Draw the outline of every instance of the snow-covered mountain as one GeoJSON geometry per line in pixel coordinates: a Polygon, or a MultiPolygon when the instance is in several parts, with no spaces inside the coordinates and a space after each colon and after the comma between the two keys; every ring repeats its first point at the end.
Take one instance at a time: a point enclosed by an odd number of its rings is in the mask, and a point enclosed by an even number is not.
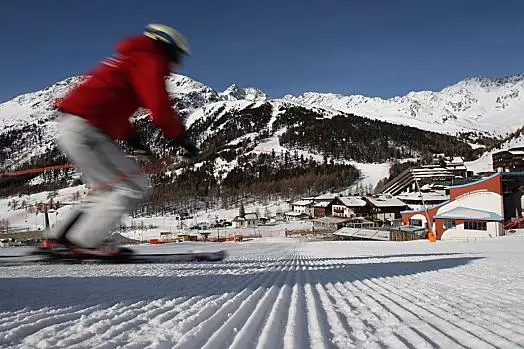
{"type": "Polygon", "coordinates": [[[524,124],[524,74],[498,79],[490,79],[478,77],[469,78],[446,88],[438,92],[429,91],[411,92],[404,96],[387,99],[357,95],[346,96],[337,94],[308,92],[298,96],[287,95],[283,99],[296,102],[330,108],[335,110],[394,123],[408,125],[427,130],[438,132],[454,134],[464,131],[482,131],[489,134],[498,136],[514,131],[524,124]]]}
{"type": "MultiPolygon", "coordinates": [[[[456,134],[465,131],[479,131],[498,136],[514,131],[524,123],[519,120],[524,113],[524,75],[500,79],[470,78],[437,92],[426,91],[409,93],[405,96],[386,99],[309,92],[299,96],[287,96],[281,99],[269,99],[265,93],[255,88],[241,88],[234,84],[224,91],[218,92],[202,83],[181,75],[172,75],[166,79],[166,86],[175,106],[181,111],[187,126],[198,130],[198,139],[204,143],[217,142],[234,147],[241,143],[248,145],[252,152],[267,153],[274,151],[284,152],[298,150],[299,156],[311,157],[320,161],[325,160],[326,148],[318,147],[318,142],[327,143],[326,138],[318,139],[316,146],[297,145],[288,129],[293,128],[294,135],[311,136],[311,127],[319,127],[315,120],[329,120],[340,117],[349,124],[357,121],[350,114],[400,125],[405,125],[435,132],[456,134]],[[287,145],[278,142],[282,135],[288,137],[287,145]],[[309,110],[311,115],[304,115],[304,110],[309,110]]],[[[22,95],[0,105],[0,168],[11,169],[49,153],[54,146],[54,141],[57,131],[57,112],[52,108],[55,100],[62,97],[74,86],[82,81],[82,77],[72,77],[40,91],[22,95]]],[[[387,136],[381,140],[368,139],[369,144],[396,148],[410,157],[415,156],[418,151],[411,145],[399,144],[398,138],[387,136]]],[[[338,137],[336,149],[347,148],[344,142],[355,143],[353,133],[363,133],[362,128],[355,128],[342,135],[333,133],[333,137],[338,137]]],[[[235,160],[227,160],[217,159],[217,164],[221,164],[221,176],[236,166],[235,160]]],[[[351,156],[342,158],[348,162],[370,162],[351,156]]],[[[386,128],[390,126],[372,124],[368,127],[386,128]]],[[[385,151],[381,158],[396,156],[385,151]]],[[[357,153],[380,150],[356,149],[357,153]]],[[[413,137],[413,131],[406,130],[407,137],[413,137]]],[[[355,154],[355,149],[346,150],[346,154],[355,154]]],[[[368,126],[359,121],[364,130],[368,126]]]]}
{"type": "Polygon", "coordinates": [[[72,88],[82,81],[82,77],[72,77],[56,83],[40,91],[21,95],[7,102],[0,104],[0,168],[26,162],[35,157],[46,153],[53,147],[55,136],[58,130],[58,124],[56,119],[57,113],[53,106],[55,101],[65,95],[72,88]]]}
{"type": "Polygon", "coordinates": [[[263,92],[255,88],[240,88],[235,84],[233,84],[224,91],[220,95],[225,97],[228,100],[246,100],[255,101],[266,100],[268,99],[267,95],[263,92]]]}
{"type": "MultiPolygon", "coordinates": [[[[57,111],[53,108],[56,100],[65,96],[67,92],[82,81],[83,77],[72,77],[56,83],[40,91],[24,94],[0,105],[0,144],[9,144],[0,150],[0,168],[14,164],[24,163],[35,157],[46,153],[52,148],[58,130],[57,111]]],[[[223,92],[218,92],[205,85],[186,76],[173,74],[166,79],[166,88],[176,107],[181,111],[182,115],[186,117],[199,109],[208,110],[207,106],[220,102],[236,107],[236,101],[245,102],[240,104],[248,105],[252,101],[262,101],[267,99],[266,94],[254,88],[240,88],[234,84],[223,92]]]]}

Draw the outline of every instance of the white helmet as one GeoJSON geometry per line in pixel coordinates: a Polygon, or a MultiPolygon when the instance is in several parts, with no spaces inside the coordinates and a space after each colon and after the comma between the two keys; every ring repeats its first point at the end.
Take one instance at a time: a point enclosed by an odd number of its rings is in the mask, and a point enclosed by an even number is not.
{"type": "Polygon", "coordinates": [[[190,55],[191,53],[190,48],[187,41],[183,35],[173,28],[166,25],[160,24],[150,24],[145,27],[144,35],[154,40],[167,44],[167,48],[169,49],[170,56],[175,60],[179,60],[181,54],[184,55],[190,55]]]}

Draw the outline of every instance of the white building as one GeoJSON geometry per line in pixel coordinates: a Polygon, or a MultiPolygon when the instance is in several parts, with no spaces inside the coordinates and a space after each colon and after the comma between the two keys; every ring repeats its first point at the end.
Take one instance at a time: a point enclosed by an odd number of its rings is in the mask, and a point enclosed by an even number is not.
{"type": "Polygon", "coordinates": [[[492,210],[488,211],[474,209],[472,208],[458,206],[453,209],[433,216],[437,222],[442,222],[442,226],[447,229],[445,233],[442,237],[443,240],[461,239],[465,237],[469,239],[493,237],[504,235],[503,221],[503,217],[492,210]]]}
{"type": "Polygon", "coordinates": [[[259,224],[259,220],[257,214],[255,213],[247,213],[243,216],[245,217],[236,216],[232,221],[232,227],[235,228],[246,228],[256,226],[259,224]]]}
{"type": "Polygon", "coordinates": [[[464,159],[461,157],[451,157],[444,160],[445,165],[446,169],[453,173],[455,176],[460,177],[466,177],[468,176],[468,172],[466,167],[464,163],[464,159]]]}
{"type": "Polygon", "coordinates": [[[401,212],[407,208],[406,204],[400,200],[394,197],[387,195],[376,197],[365,197],[370,206],[370,210],[371,216],[375,218],[384,222],[391,221],[401,218],[401,212]]]}
{"type": "Polygon", "coordinates": [[[347,218],[355,216],[356,214],[360,214],[362,210],[366,205],[366,201],[358,197],[351,196],[349,197],[342,197],[336,198],[332,206],[332,215],[335,217],[340,217],[347,218]]]}
{"type": "Polygon", "coordinates": [[[292,211],[298,213],[304,213],[311,217],[314,215],[314,201],[310,200],[300,200],[291,204],[292,208],[292,211]]]}

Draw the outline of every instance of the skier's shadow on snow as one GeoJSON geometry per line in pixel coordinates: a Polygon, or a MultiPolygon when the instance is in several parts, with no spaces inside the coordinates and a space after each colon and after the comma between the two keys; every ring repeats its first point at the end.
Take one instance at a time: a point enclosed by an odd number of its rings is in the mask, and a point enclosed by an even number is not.
{"type": "MultiPolygon", "coordinates": [[[[399,255],[347,258],[323,258],[301,259],[299,263],[289,262],[293,259],[284,259],[262,262],[270,265],[261,269],[247,266],[243,274],[229,274],[223,271],[228,268],[235,272],[239,272],[233,267],[237,261],[232,260],[221,263],[191,265],[190,270],[201,271],[203,275],[171,276],[127,276],[47,277],[37,278],[33,277],[5,278],[0,279],[0,312],[8,312],[25,308],[36,309],[47,307],[58,308],[72,306],[86,307],[96,305],[108,307],[118,303],[126,304],[143,301],[184,297],[205,297],[227,293],[237,293],[244,289],[256,290],[260,287],[305,285],[308,283],[325,285],[339,283],[351,283],[379,278],[407,276],[429,272],[450,269],[466,265],[483,257],[475,256],[440,258],[417,261],[387,261],[391,258],[419,256],[418,255],[399,255]],[[357,261],[366,258],[380,259],[380,262],[364,263],[357,261]],[[312,260],[320,263],[311,264],[312,260]],[[348,263],[356,259],[356,263],[348,263]]],[[[164,270],[164,275],[183,268],[188,264],[170,264],[168,265],[148,265],[148,267],[164,270]]],[[[432,257],[431,253],[420,256],[432,257]]],[[[142,274],[148,270],[141,269],[142,274]]]]}

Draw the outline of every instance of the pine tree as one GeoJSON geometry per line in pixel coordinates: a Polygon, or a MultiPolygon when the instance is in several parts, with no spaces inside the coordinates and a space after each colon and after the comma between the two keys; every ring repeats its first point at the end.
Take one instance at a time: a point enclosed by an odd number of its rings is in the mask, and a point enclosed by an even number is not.
{"type": "Polygon", "coordinates": [[[245,217],[245,209],[243,203],[241,203],[239,209],[239,217],[243,217],[241,218],[245,217]]]}

